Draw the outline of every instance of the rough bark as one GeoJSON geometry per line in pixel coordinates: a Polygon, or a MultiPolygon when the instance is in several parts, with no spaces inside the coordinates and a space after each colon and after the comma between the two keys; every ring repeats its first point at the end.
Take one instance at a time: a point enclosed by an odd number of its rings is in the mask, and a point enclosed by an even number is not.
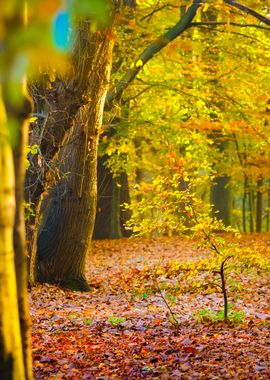
{"type": "Polygon", "coordinates": [[[67,147],[66,152],[71,155],[65,162],[65,171],[70,172],[69,176],[54,190],[53,199],[47,212],[48,216],[38,239],[38,279],[43,282],[53,282],[69,288],[81,290],[89,290],[85,277],[84,270],[86,255],[92,235],[96,210],[96,182],[97,148],[102,121],[103,109],[108,86],[110,72],[113,41],[107,31],[99,31],[88,36],[88,55],[84,57],[89,67],[87,96],[88,104],[80,109],[78,116],[75,136],[71,145],[67,147]]]}
{"type": "Polygon", "coordinates": [[[72,151],[69,156],[71,166],[67,168],[71,173],[68,179],[63,181],[53,190],[51,202],[47,211],[48,215],[38,238],[38,280],[42,282],[50,282],[80,290],[88,290],[86,280],[84,277],[84,269],[85,257],[91,237],[95,212],[96,192],[96,170],[95,157],[97,153],[97,147],[98,139],[97,135],[93,136],[88,141],[85,129],[78,132],[76,141],[72,146],[72,151]],[[88,144],[88,150],[85,156],[85,145],[88,144]],[[91,177],[91,181],[85,179],[91,177]]]}
{"type": "MultiPolygon", "coordinates": [[[[29,180],[27,184],[28,189],[32,188],[29,198],[34,204],[36,216],[33,224],[29,223],[28,235],[30,240],[34,242],[39,220],[38,211],[40,203],[40,198],[48,183],[47,175],[50,171],[48,167],[58,154],[59,150],[63,144],[63,140],[67,130],[58,138],[58,134],[57,122],[53,119],[57,114],[57,110],[62,112],[61,123],[70,129],[75,116],[82,105],[89,104],[88,110],[92,124],[91,128],[96,129],[99,122],[95,123],[94,118],[91,114],[95,108],[95,103],[102,98],[106,86],[102,85],[102,71],[106,70],[106,58],[104,63],[104,59],[102,49],[98,51],[96,42],[89,37],[89,24],[84,31],[84,34],[80,33],[77,46],[78,51],[73,56],[78,58],[73,63],[75,79],[67,83],[60,81],[53,81],[50,91],[53,101],[48,103],[56,106],[55,113],[50,110],[45,129],[47,134],[47,138],[42,137],[40,145],[41,155],[44,159],[44,164],[37,174],[33,173],[33,177],[29,176],[29,180]],[[59,103],[59,98],[64,100],[69,99],[65,102],[59,103]],[[53,123],[49,123],[50,129],[48,129],[47,123],[51,119],[53,123]],[[44,145],[49,147],[49,151],[42,145],[44,140],[44,145]],[[37,189],[37,193],[35,193],[35,185],[37,189]],[[95,57],[95,64],[92,63],[95,57]],[[92,84],[95,92],[92,91],[92,84]]],[[[65,260],[69,260],[70,255],[75,258],[74,252],[70,252],[68,241],[70,241],[70,236],[67,229],[65,232],[65,238],[68,238],[66,243],[64,243],[63,235],[51,240],[55,243],[51,252],[42,244],[46,244],[41,235],[39,240],[40,244],[39,259],[40,278],[44,281],[56,281],[52,278],[56,278],[58,282],[64,282],[63,273],[57,276],[56,269],[57,265],[51,263],[54,262],[53,256],[59,254],[61,259],[55,261],[59,262],[65,260]],[[63,242],[62,249],[60,244],[56,243],[57,239],[63,242]],[[48,254],[48,261],[44,259],[48,254]],[[65,251],[66,244],[69,248],[65,251]],[[51,270],[52,266],[56,270],[51,270]],[[46,270],[44,270],[46,264],[46,270]]],[[[181,21],[176,24],[170,31],[166,33],[144,51],[140,57],[144,64],[171,41],[187,29],[202,1],[198,0],[194,0],[187,12],[181,21]]],[[[120,98],[124,89],[131,83],[142,67],[135,66],[136,70],[131,70],[125,78],[119,82],[116,91],[112,91],[107,98],[107,102],[109,108],[113,106],[114,101],[120,98]],[[125,84],[123,87],[123,80],[125,84]]],[[[88,241],[91,230],[88,223],[85,227],[82,225],[78,232],[84,241],[88,241]]],[[[99,30],[94,36],[99,39],[99,47],[106,41],[111,43],[109,35],[99,30]]],[[[75,200],[72,207],[75,209],[69,212],[68,216],[75,220],[73,216],[77,216],[75,210],[77,206],[75,200]]],[[[95,175],[89,171],[90,177],[85,177],[85,181],[89,182],[93,181],[95,177],[90,176],[95,175]]],[[[35,268],[36,259],[34,249],[32,255],[32,268],[35,268]]],[[[89,128],[88,136],[93,136],[93,142],[95,139],[95,134],[89,128]]],[[[64,203],[55,203],[56,209],[63,206],[64,203]]],[[[101,118],[103,109],[99,107],[99,119],[101,118]]],[[[83,258],[85,254],[85,246],[80,254],[83,258]]],[[[62,212],[58,211],[52,214],[64,215],[62,212]]],[[[35,281],[35,273],[32,274],[33,282],[35,281]]],[[[67,273],[67,279],[71,279],[67,273]]],[[[82,273],[83,266],[79,272],[82,273]]],[[[74,265],[77,266],[76,259],[74,265]]],[[[45,226],[44,232],[48,226],[45,226]]],[[[35,248],[35,244],[31,245],[35,248]]]]}
{"type": "Polygon", "coordinates": [[[51,83],[45,77],[43,85],[32,86],[31,92],[35,99],[37,113],[44,117],[33,130],[31,138],[31,144],[36,143],[39,147],[39,155],[30,156],[31,165],[26,177],[26,200],[30,202],[34,213],[27,223],[27,233],[28,251],[31,257],[30,268],[30,284],[34,284],[36,280],[36,247],[37,235],[41,221],[40,210],[44,192],[50,187],[54,186],[58,180],[58,172],[56,168],[55,161],[61,148],[65,146],[70,131],[80,110],[94,113],[89,118],[88,137],[97,133],[90,130],[100,128],[100,121],[102,114],[102,105],[104,101],[104,93],[108,83],[108,67],[106,55],[111,49],[112,40],[107,30],[90,33],[89,22],[85,21],[79,25],[76,46],[71,64],[72,67],[70,77],[65,80],[57,79],[51,83]],[[100,84],[101,89],[97,88],[100,84]],[[88,109],[84,108],[87,104],[88,109]]]}

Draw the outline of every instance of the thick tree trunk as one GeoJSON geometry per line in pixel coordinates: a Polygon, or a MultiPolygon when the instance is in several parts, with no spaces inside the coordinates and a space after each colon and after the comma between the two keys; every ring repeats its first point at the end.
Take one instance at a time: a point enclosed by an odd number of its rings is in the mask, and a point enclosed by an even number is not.
{"type": "MultiPolygon", "coordinates": [[[[34,212],[27,224],[27,231],[28,251],[31,257],[30,268],[30,284],[34,284],[36,280],[36,249],[37,235],[41,220],[40,210],[43,194],[49,188],[55,186],[59,179],[59,175],[54,163],[60,150],[67,142],[67,138],[79,112],[89,113],[89,117],[82,122],[89,124],[84,130],[85,137],[93,148],[95,153],[95,141],[99,134],[106,93],[109,80],[109,73],[113,42],[107,30],[100,30],[91,34],[89,22],[79,24],[76,46],[72,61],[73,71],[70,78],[65,81],[56,80],[50,84],[46,78],[44,86],[32,86],[31,92],[36,100],[36,107],[39,114],[45,119],[34,128],[31,139],[31,144],[36,143],[39,147],[40,153],[31,157],[31,166],[27,173],[26,186],[26,200],[30,202],[34,212]],[[45,105],[39,99],[46,99],[45,105]]],[[[85,148],[85,143],[81,142],[85,148]]],[[[73,171],[71,166],[69,171],[73,171]]]]}
{"type": "Polygon", "coordinates": [[[1,380],[24,380],[25,376],[23,360],[18,308],[14,258],[13,237],[13,233],[15,213],[15,183],[12,150],[7,141],[7,123],[2,99],[0,99],[0,200],[0,376],[1,380]]]}
{"type": "Polygon", "coordinates": [[[35,284],[36,280],[36,265],[37,237],[40,226],[41,218],[40,210],[43,199],[43,194],[50,187],[54,186],[57,182],[58,176],[55,164],[59,151],[66,143],[68,134],[73,125],[77,113],[80,108],[85,103],[82,99],[83,93],[86,89],[86,83],[88,83],[88,73],[83,71],[75,65],[74,69],[78,73],[74,81],[68,80],[65,82],[56,80],[51,87],[47,81],[44,85],[32,86],[31,93],[35,100],[37,113],[44,116],[33,128],[31,132],[30,145],[36,144],[39,148],[39,154],[29,155],[30,166],[26,174],[25,191],[25,197],[31,209],[31,213],[26,224],[27,248],[28,254],[30,258],[29,269],[29,282],[31,286],[35,284]],[[45,104],[39,99],[46,99],[45,104]],[[80,75],[83,77],[79,80],[80,75]]]}
{"type": "Polygon", "coordinates": [[[97,181],[96,177],[97,155],[97,149],[102,121],[103,109],[109,81],[113,43],[107,31],[98,31],[92,38],[92,42],[89,46],[88,56],[89,73],[89,86],[87,94],[90,104],[81,108],[75,135],[73,135],[72,141],[65,151],[71,156],[65,159],[65,171],[70,172],[69,176],[54,190],[53,197],[47,212],[48,216],[38,239],[38,279],[42,282],[51,282],[76,290],[89,290],[85,277],[85,258],[93,232],[96,209],[96,191],[97,181]],[[93,64],[89,65],[90,59],[93,64]]]}
{"type": "Polygon", "coordinates": [[[70,166],[66,166],[67,170],[71,173],[67,180],[62,181],[60,185],[56,187],[52,193],[52,199],[48,207],[48,215],[38,239],[38,280],[42,282],[56,283],[62,286],[80,290],[88,290],[87,284],[84,273],[85,258],[91,237],[93,229],[95,215],[96,197],[96,162],[98,138],[97,134],[88,137],[86,130],[80,128],[76,139],[72,146],[72,150],[68,154],[70,166]]]}
{"type": "MultiPolygon", "coordinates": [[[[64,108],[58,107],[62,112],[62,123],[70,128],[75,115],[82,105],[93,103],[101,96],[99,89],[102,79],[102,70],[106,69],[106,62],[107,58],[104,59],[103,47],[109,42],[111,46],[113,41],[110,41],[110,33],[99,30],[95,33],[91,33],[90,23],[86,23],[80,32],[77,42],[77,51],[74,55],[73,66],[73,70],[71,70],[71,80],[66,82],[59,80],[49,83],[51,86],[50,94],[51,98],[48,103],[55,111],[55,105],[64,105],[59,103],[59,98],[68,98],[64,108]],[[63,91],[58,91],[61,86],[63,91]],[[92,91],[92,86],[97,92],[92,91]]],[[[35,215],[33,223],[29,223],[28,234],[32,242],[35,242],[36,231],[38,230],[40,197],[48,185],[48,180],[47,176],[52,162],[56,157],[63,143],[63,133],[58,139],[58,128],[53,128],[54,123],[51,124],[52,130],[44,129],[48,131],[47,140],[43,136],[41,140],[48,141],[47,145],[49,148],[50,155],[46,153],[40,144],[43,161],[42,167],[27,183],[28,189],[32,188],[29,198],[33,203],[35,215]],[[36,194],[32,196],[36,189],[32,190],[34,185],[38,188],[36,194]]],[[[183,18],[172,28],[143,51],[139,58],[144,64],[171,41],[185,31],[189,26],[201,4],[201,0],[194,0],[183,18]]],[[[108,109],[112,108],[115,102],[121,98],[124,88],[128,86],[142,68],[135,64],[136,69],[130,69],[127,74],[120,81],[118,86],[108,94],[106,103],[108,109]]],[[[35,254],[35,244],[30,244],[30,251],[33,247],[31,254],[32,268],[35,268],[36,259],[35,254]]],[[[114,5],[135,5],[135,1],[127,0],[123,2],[113,1],[114,5]]],[[[57,116],[57,112],[54,113],[49,109],[49,117],[57,116]]],[[[80,233],[84,236],[85,232],[83,227],[80,233]]],[[[35,273],[32,274],[33,282],[35,282],[35,273]]],[[[91,127],[96,128],[95,122],[91,127]]],[[[100,114],[102,114],[102,107],[100,107],[100,114]]],[[[36,168],[41,160],[37,161],[36,168]]],[[[67,133],[64,127],[64,135],[67,133]]],[[[40,257],[43,255],[40,250],[40,257]]]]}

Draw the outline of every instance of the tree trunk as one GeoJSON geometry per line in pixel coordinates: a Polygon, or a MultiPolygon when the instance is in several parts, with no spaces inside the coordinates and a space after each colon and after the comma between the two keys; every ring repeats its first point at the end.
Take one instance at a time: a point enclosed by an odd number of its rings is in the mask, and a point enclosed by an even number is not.
{"type": "MultiPolygon", "coordinates": [[[[122,173],[120,176],[121,191],[120,196],[120,204],[130,204],[131,202],[130,196],[129,187],[128,177],[126,173],[122,173]]],[[[125,227],[128,220],[131,218],[132,214],[131,210],[127,210],[121,206],[120,211],[120,224],[121,232],[123,237],[130,237],[132,233],[131,230],[127,230],[125,227]]]]}
{"type": "Polygon", "coordinates": [[[85,259],[92,233],[95,214],[96,192],[96,160],[98,139],[98,135],[87,136],[86,130],[79,128],[78,134],[76,140],[72,145],[72,150],[69,155],[69,163],[72,165],[67,169],[71,173],[67,179],[62,181],[52,193],[52,200],[49,206],[48,215],[44,225],[38,238],[38,281],[45,282],[55,283],[67,287],[80,290],[89,290],[87,284],[84,273],[84,269],[85,259]],[[84,149],[87,145],[87,151],[84,149]]]}
{"type": "Polygon", "coordinates": [[[27,251],[30,258],[29,269],[29,282],[31,286],[35,284],[36,280],[36,265],[37,237],[40,226],[41,218],[40,210],[43,199],[43,195],[49,187],[54,186],[57,182],[58,174],[55,164],[59,152],[62,146],[66,143],[68,134],[73,125],[77,113],[80,107],[85,104],[82,100],[83,92],[87,90],[85,86],[88,81],[88,73],[81,70],[79,66],[74,66],[74,70],[79,73],[73,81],[68,79],[64,82],[60,80],[56,80],[52,85],[44,79],[44,84],[31,86],[31,94],[35,100],[35,112],[43,117],[32,127],[30,141],[30,145],[36,144],[39,148],[39,154],[29,154],[29,158],[30,166],[26,173],[25,190],[25,198],[29,205],[31,212],[27,220],[26,227],[27,251]]]}
{"type": "Polygon", "coordinates": [[[267,189],[268,187],[267,194],[267,203],[266,220],[266,232],[269,232],[270,222],[270,191],[269,186],[270,188],[270,183],[268,179],[267,184],[267,189]]]}
{"type": "MultiPolygon", "coordinates": [[[[222,174],[214,179],[214,183],[211,187],[210,192],[210,201],[213,206],[213,215],[222,221],[225,226],[230,226],[232,223],[232,199],[231,190],[229,186],[230,182],[230,178],[227,174],[222,174]]],[[[223,137],[221,135],[219,131],[213,131],[211,137],[214,141],[218,149],[221,153],[225,152],[228,147],[228,141],[222,141],[223,137]]]]}
{"type": "Polygon", "coordinates": [[[15,183],[12,150],[8,143],[8,130],[4,107],[2,99],[0,99],[0,200],[0,376],[1,380],[24,380],[25,376],[23,360],[18,308],[14,258],[13,237],[13,233],[15,213],[15,183]]]}
{"type": "Polygon", "coordinates": [[[93,239],[113,239],[130,236],[129,231],[125,230],[125,224],[130,217],[130,213],[128,210],[124,210],[121,204],[126,203],[130,203],[129,191],[127,173],[121,173],[116,179],[104,164],[108,158],[106,155],[98,158],[98,190],[97,211],[93,239]]]}
{"type": "Polygon", "coordinates": [[[69,176],[54,190],[53,199],[49,206],[47,219],[38,238],[38,281],[55,283],[76,290],[89,290],[85,277],[85,261],[87,252],[92,235],[96,211],[97,175],[97,150],[104,106],[109,80],[113,43],[107,31],[98,31],[92,38],[92,43],[89,47],[88,58],[92,63],[89,68],[89,85],[88,94],[89,104],[81,108],[75,135],[71,144],[65,149],[71,155],[65,162],[65,171],[70,172],[69,176]]]}
{"type": "Polygon", "coordinates": [[[249,229],[252,234],[254,231],[254,191],[251,189],[250,189],[248,194],[249,206],[249,229]]]}
{"type": "MultiPolygon", "coordinates": [[[[41,166],[40,170],[27,182],[28,189],[32,188],[31,192],[36,194],[33,198],[30,193],[29,200],[35,199],[33,203],[35,216],[34,223],[29,224],[28,232],[32,242],[34,242],[38,227],[40,198],[48,186],[48,180],[47,176],[51,166],[63,144],[63,140],[66,133],[66,129],[71,127],[74,117],[82,106],[90,103],[94,104],[98,99],[102,97],[99,90],[102,86],[102,72],[107,71],[107,63],[108,57],[104,58],[104,46],[108,45],[108,41],[112,47],[110,38],[111,32],[99,30],[92,34],[89,23],[86,22],[79,34],[76,45],[78,49],[73,56],[72,64],[71,77],[70,81],[63,81],[58,79],[52,82],[48,81],[50,89],[46,88],[46,93],[50,93],[50,99],[47,98],[49,106],[53,108],[49,112],[48,118],[53,119],[57,114],[56,106],[59,105],[58,110],[62,112],[60,120],[64,126],[64,129],[61,125],[54,127],[56,123],[49,124],[51,131],[46,127],[44,133],[47,131],[47,138],[41,137],[42,141],[40,147],[43,164],[39,165],[41,160],[37,160],[35,167],[41,166]],[[49,153],[43,149],[42,144],[44,141],[49,149],[49,153]],[[59,103],[59,98],[65,100],[66,97],[66,102],[59,103]],[[92,91],[93,86],[96,92],[92,91]],[[60,139],[59,136],[59,130],[64,132],[60,132],[60,139]],[[33,187],[37,187],[37,191],[33,187]]],[[[186,30],[189,26],[201,4],[200,0],[194,0],[192,4],[187,11],[184,17],[162,36],[144,50],[139,58],[144,64],[169,43],[186,30]]],[[[108,95],[106,101],[107,109],[111,109],[115,103],[120,99],[124,90],[132,81],[136,76],[142,67],[136,64],[132,69],[128,70],[127,74],[120,80],[118,85],[108,95]]],[[[35,268],[36,259],[35,254],[35,244],[30,244],[30,249],[33,248],[31,255],[32,268],[35,268]]],[[[129,0],[122,1],[124,2],[112,1],[116,5],[135,5],[135,1],[129,0]]],[[[85,232],[89,233],[83,227],[80,233],[84,238],[85,232]]],[[[100,118],[102,114],[103,107],[99,106],[100,118]]],[[[46,252],[42,249],[39,254],[39,259],[43,256],[42,252],[46,252]]],[[[96,128],[98,124],[94,123],[91,128],[96,128]]],[[[32,274],[33,282],[35,282],[35,273],[32,274]]],[[[108,84],[107,77],[104,88],[108,84]]],[[[91,181],[91,177],[85,180],[91,181]]],[[[91,136],[90,132],[87,136],[91,136]]]]}
{"type": "Polygon", "coordinates": [[[231,213],[232,215],[231,208],[232,210],[231,203],[231,191],[228,187],[230,179],[227,175],[222,177],[216,177],[214,181],[216,182],[214,184],[211,188],[210,201],[213,206],[213,215],[222,221],[225,226],[231,225],[231,213]]]}
{"type": "Polygon", "coordinates": [[[244,175],[244,182],[243,187],[244,187],[243,191],[242,208],[242,217],[243,231],[244,233],[247,232],[246,221],[246,202],[248,191],[248,180],[246,175],[244,175]]]}
{"type": "Polygon", "coordinates": [[[14,167],[15,177],[15,190],[16,208],[13,240],[14,238],[15,261],[17,285],[18,303],[20,319],[20,323],[24,360],[24,364],[26,380],[33,380],[32,359],[31,330],[31,319],[29,309],[27,282],[28,284],[27,273],[26,237],[25,230],[24,195],[26,148],[28,136],[28,123],[27,118],[29,118],[32,111],[32,102],[26,94],[20,112],[10,116],[16,118],[16,123],[18,126],[18,140],[13,150],[14,167]]]}
{"type": "Polygon", "coordinates": [[[261,177],[257,182],[257,189],[256,208],[256,232],[262,232],[262,222],[263,204],[263,196],[262,192],[263,180],[261,177]]]}
{"type": "MultiPolygon", "coordinates": [[[[94,155],[96,141],[100,131],[102,115],[109,78],[109,73],[113,42],[108,30],[99,30],[93,33],[91,32],[89,22],[85,21],[79,24],[75,50],[72,61],[72,71],[69,78],[65,80],[57,79],[51,83],[46,77],[43,85],[31,85],[31,93],[35,99],[37,113],[44,119],[32,130],[31,143],[39,145],[39,154],[30,157],[31,166],[27,173],[26,186],[26,199],[34,210],[27,224],[27,233],[28,251],[31,257],[30,268],[30,284],[34,284],[36,280],[36,268],[37,260],[36,255],[37,235],[41,220],[40,209],[43,195],[47,189],[56,185],[59,179],[59,174],[55,164],[59,151],[66,145],[69,132],[76,119],[78,112],[91,113],[83,122],[90,124],[83,130],[90,145],[94,147],[94,155]],[[47,99],[44,103],[40,99],[47,99]]],[[[84,147],[85,143],[81,141],[84,147]]]]}

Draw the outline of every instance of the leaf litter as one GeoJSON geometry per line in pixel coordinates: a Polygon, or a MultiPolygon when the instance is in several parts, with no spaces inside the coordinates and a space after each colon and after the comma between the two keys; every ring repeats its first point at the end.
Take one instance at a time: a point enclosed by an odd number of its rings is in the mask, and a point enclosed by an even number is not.
{"type": "MultiPolygon", "coordinates": [[[[182,288],[178,283],[185,282],[185,278],[181,277],[176,280],[167,275],[168,265],[176,260],[180,263],[197,261],[203,258],[210,258],[206,249],[198,249],[194,243],[178,237],[164,237],[153,239],[126,239],[94,241],[88,257],[87,276],[93,290],[88,293],[75,292],[64,290],[48,284],[39,285],[31,290],[30,299],[33,324],[33,355],[35,379],[96,379],[100,380],[115,379],[260,379],[270,379],[270,346],[269,273],[261,273],[255,270],[242,274],[237,280],[241,285],[229,292],[229,301],[236,310],[241,310],[245,315],[245,319],[236,324],[227,324],[210,320],[204,324],[203,315],[207,309],[216,312],[222,311],[222,294],[208,287],[198,290],[182,288]],[[155,281],[159,281],[159,291],[155,286],[155,281]],[[177,322],[172,319],[172,312],[177,322]]],[[[270,257],[270,234],[252,234],[243,238],[240,243],[244,247],[261,250],[266,257],[270,257]]]]}

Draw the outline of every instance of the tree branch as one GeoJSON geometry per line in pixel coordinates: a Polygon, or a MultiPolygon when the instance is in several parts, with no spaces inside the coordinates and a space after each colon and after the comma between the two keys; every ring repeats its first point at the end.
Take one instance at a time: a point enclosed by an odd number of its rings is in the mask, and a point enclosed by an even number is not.
{"type": "Polygon", "coordinates": [[[193,0],[192,6],[190,6],[185,14],[178,23],[167,32],[161,36],[154,42],[147,47],[141,54],[136,61],[134,67],[128,70],[126,74],[122,78],[119,82],[116,87],[113,91],[108,92],[106,100],[106,109],[110,109],[112,106],[114,101],[120,101],[123,92],[134,79],[141,70],[144,65],[156,54],[187,29],[189,28],[192,21],[195,16],[198,9],[205,0],[193,0]]]}
{"type": "Polygon", "coordinates": [[[193,22],[189,25],[192,26],[208,26],[231,25],[241,27],[251,27],[266,30],[270,31],[270,28],[261,25],[251,24],[243,24],[232,22],[220,21],[222,22],[212,21],[209,21],[205,22],[193,22]]]}
{"type": "MultiPolygon", "coordinates": [[[[147,47],[143,51],[136,61],[133,67],[129,69],[116,86],[114,90],[108,92],[106,99],[106,103],[105,107],[107,111],[112,108],[114,101],[119,101],[121,98],[124,91],[136,77],[146,63],[152,58],[161,50],[191,26],[214,25],[226,25],[228,22],[196,22],[192,23],[192,21],[196,15],[198,9],[206,0],[193,0],[193,2],[179,22],[167,32],[161,36],[147,47]]],[[[224,0],[224,2],[253,16],[265,24],[270,25],[270,19],[247,7],[233,0],[224,0]]],[[[229,24],[241,27],[254,27],[262,29],[270,30],[260,25],[231,23],[229,24]]]]}
{"type": "Polygon", "coordinates": [[[156,13],[164,9],[164,8],[171,7],[175,7],[177,6],[173,6],[169,4],[165,4],[165,5],[159,7],[155,9],[151,12],[140,19],[140,21],[142,21],[146,19],[148,19],[154,15],[156,13]]]}
{"type": "Polygon", "coordinates": [[[270,19],[262,15],[246,6],[239,3],[234,0],[224,0],[224,2],[232,6],[233,7],[238,9],[256,18],[265,24],[270,26],[270,19]]]}
{"type": "MultiPolygon", "coordinates": [[[[249,35],[234,31],[230,31],[230,33],[236,35],[240,36],[256,41],[256,42],[269,48],[270,46],[257,38],[254,37],[249,35]]],[[[227,30],[214,28],[211,28],[206,25],[199,25],[198,27],[208,31],[214,31],[220,33],[227,33],[227,30]]],[[[263,27],[259,27],[266,30],[270,30],[269,28],[263,27]]]]}

